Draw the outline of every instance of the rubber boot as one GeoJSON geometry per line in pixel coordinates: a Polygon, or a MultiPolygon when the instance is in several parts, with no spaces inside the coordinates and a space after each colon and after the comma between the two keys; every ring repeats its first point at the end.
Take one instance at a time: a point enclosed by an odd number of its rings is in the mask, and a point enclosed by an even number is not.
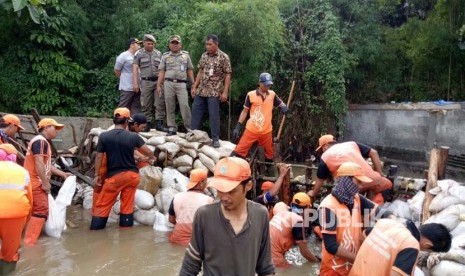
{"type": "Polygon", "coordinates": [[[168,130],[164,125],[163,120],[156,120],[155,123],[155,127],[157,131],[169,132],[168,131],[168,130]]]}
{"type": "Polygon", "coordinates": [[[146,124],[146,126],[144,130],[144,132],[150,132],[150,131],[153,126],[151,122],[149,120],[146,124]]]}
{"type": "Polygon", "coordinates": [[[14,271],[16,267],[16,263],[18,263],[14,261],[12,262],[7,262],[3,260],[0,260],[0,274],[1,276],[6,275],[4,276],[8,275],[14,271]]]}
{"type": "Polygon", "coordinates": [[[119,224],[120,227],[132,227],[134,223],[133,214],[124,214],[120,213],[120,217],[119,224]]]}
{"type": "Polygon", "coordinates": [[[24,243],[29,246],[31,246],[35,245],[41,233],[43,226],[45,222],[45,218],[32,216],[31,217],[26,227],[26,231],[24,237],[24,243]]]}
{"type": "Polygon", "coordinates": [[[108,218],[109,217],[104,217],[92,216],[91,224],[90,226],[90,230],[100,230],[105,228],[108,218]]]}

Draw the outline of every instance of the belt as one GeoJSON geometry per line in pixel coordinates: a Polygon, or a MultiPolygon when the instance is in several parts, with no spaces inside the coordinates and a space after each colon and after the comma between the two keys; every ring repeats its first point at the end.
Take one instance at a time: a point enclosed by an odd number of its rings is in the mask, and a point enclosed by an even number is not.
{"type": "Polygon", "coordinates": [[[165,78],[165,80],[176,83],[180,82],[181,83],[187,83],[187,80],[175,79],[169,78],[165,78]]]}
{"type": "Polygon", "coordinates": [[[144,80],[151,81],[157,81],[158,79],[158,77],[143,77],[140,79],[144,80]]]}

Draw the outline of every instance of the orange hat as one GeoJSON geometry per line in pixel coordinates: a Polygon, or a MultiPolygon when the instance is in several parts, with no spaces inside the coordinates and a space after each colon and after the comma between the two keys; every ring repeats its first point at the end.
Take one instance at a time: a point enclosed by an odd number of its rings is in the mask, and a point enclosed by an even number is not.
{"type": "Polygon", "coordinates": [[[283,202],[278,202],[278,204],[277,202],[273,208],[273,213],[274,215],[280,212],[287,211],[289,211],[289,207],[283,202]]]}
{"type": "Polygon", "coordinates": [[[269,191],[272,187],[273,189],[274,183],[269,181],[268,181],[266,181],[262,183],[261,188],[262,191],[269,191]]]}
{"type": "Polygon", "coordinates": [[[307,207],[311,205],[311,200],[309,196],[306,193],[302,192],[298,192],[300,193],[296,193],[293,197],[292,202],[293,203],[302,207],[307,207]]]}
{"type": "Polygon", "coordinates": [[[8,154],[17,154],[17,150],[12,144],[4,143],[5,144],[0,144],[0,150],[2,150],[6,152],[8,154]]]}
{"type": "Polygon", "coordinates": [[[336,141],[333,135],[327,134],[328,135],[324,135],[319,138],[319,147],[315,150],[318,151],[323,147],[323,146],[336,141]]]}
{"type": "Polygon", "coordinates": [[[12,124],[16,126],[21,130],[24,130],[24,126],[23,128],[20,124],[20,119],[16,116],[11,114],[7,114],[2,117],[2,118],[5,123],[12,124]]]}
{"type": "Polygon", "coordinates": [[[235,188],[242,182],[246,180],[251,178],[251,171],[248,162],[241,158],[237,157],[225,157],[218,162],[215,166],[214,171],[214,176],[210,182],[208,186],[212,187],[221,192],[227,193],[235,188]]]}
{"type": "Polygon", "coordinates": [[[43,118],[38,124],[38,129],[40,129],[44,128],[48,126],[55,126],[57,130],[59,130],[63,129],[64,125],[62,124],[57,123],[56,120],[49,118],[43,118]]]}
{"type": "Polygon", "coordinates": [[[195,187],[199,182],[207,179],[208,172],[202,169],[192,169],[190,173],[190,180],[187,185],[187,190],[189,190],[195,187]]]}
{"type": "Polygon", "coordinates": [[[122,107],[120,108],[115,109],[114,113],[114,117],[117,118],[121,117],[126,118],[131,118],[130,115],[130,110],[128,108],[122,107]]]}
{"type": "Polygon", "coordinates": [[[374,181],[370,178],[364,175],[361,166],[356,163],[352,162],[346,162],[342,164],[338,167],[337,173],[337,177],[344,176],[353,176],[363,182],[370,182],[374,181]]]}

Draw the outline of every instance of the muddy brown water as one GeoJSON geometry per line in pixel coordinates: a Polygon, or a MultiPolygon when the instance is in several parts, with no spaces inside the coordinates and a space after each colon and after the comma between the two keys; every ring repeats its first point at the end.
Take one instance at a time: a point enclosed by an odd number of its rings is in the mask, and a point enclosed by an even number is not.
{"type": "MultiPolygon", "coordinates": [[[[76,228],[69,228],[65,231],[60,239],[51,238],[42,234],[37,244],[32,247],[22,246],[20,260],[17,265],[16,271],[11,275],[178,275],[185,252],[185,247],[174,245],[167,241],[167,233],[154,231],[152,227],[139,225],[128,229],[120,229],[117,224],[109,223],[104,231],[90,231],[89,228],[91,216],[89,210],[85,210],[80,205],[69,206],[67,219],[76,225],[76,228]]],[[[295,266],[285,270],[277,270],[277,275],[318,275],[318,264],[305,263],[300,266],[295,266]]],[[[320,254],[312,247],[314,253],[320,254]]]]}

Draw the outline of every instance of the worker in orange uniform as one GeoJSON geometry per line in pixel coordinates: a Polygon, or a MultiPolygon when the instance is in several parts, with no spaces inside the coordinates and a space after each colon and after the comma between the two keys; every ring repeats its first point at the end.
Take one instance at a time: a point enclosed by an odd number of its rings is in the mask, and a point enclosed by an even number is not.
{"type": "Polygon", "coordinates": [[[319,138],[319,147],[317,148],[317,152],[322,152],[320,163],[317,172],[317,179],[313,190],[308,193],[312,197],[317,195],[324,181],[331,176],[335,177],[337,170],[342,163],[347,162],[354,162],[361,166],[363,173],[371,179],[369,183],[364,183],[361,193],[368,191],[374,195],[369,195],[368,197],[378,204],[383,204],[384,200],[382,194],[383,191],[388,190],[392,188],[392,182],[387,178],[382,176],[382,168],[380,159],[376,150],[365,145],[351,141],[349,142],[337,143],[333,135],[324,135],[319,138]],[[375,170],[366,162],[365,158],[371,158],[375,170]]]}
{"type": "Polygon", "coordinates": [[[280,200],[277,196],[281,187],[284,177],[288,173],[290,169],[290,165],[281,163],[277,165],[279,170],[279,174],[277,179],[275,183],[268,181],[263,182],[261,186],[262,194],[256,197],[253,201],[259,203],[263,205],[267,208],[269,215],[270,220],[273,216],[273,206],[280,200]]]}
{"type": "Polygon", "coordinates": [[[289,113],[289,109],[277,95],[274,91],[270,90],[271,85],[273,84],[271,75],[268,73],[262,73],[259,77],[259,87],[255,90],[248,92],[245,100],[244,107],[240,115],[237,123],[233,131],[233,137],[236,142],[238,140],[242,126],[249,113],[250,117],[246,124],[246,128],[235,149],[230,156],[237,156],[242,158],[246,157],[251,147],[255,142],[264,147],[266,162],[273,162],[273,158],[272,121],[272,115],[273,107],[278,107],[284,115],[285,114],[289,113]]]}
{"type": "Polygon", "coordinates": [[[21,126],[19,118],[16,116],[11,114],[7,114],[0,118],[0,144],[7,143],[9,143],[9,138],[14,138],[15,134],[20,131],[24,130],[25,129],[21,126]]]}
{"type": "Polygon", "coordinates": [[[336,185],[332,190],[330,195],[324,198],[319,207],[319,218],[323,237],[322,256],[322,260],[320,271],[320,276],[335,275],[348,275],[355,258],[361,242],[363,227],[373,227],[369,223],[373,222],[378,209],[376,204],[367,199],[358,193],[363,182],[371,182],[371,179],[364,175],[360,166],[353,162],[346,162],[341,165],[337,171],[336,185]],[[362,225],[365,221],[369,225],[362,225]]]}
{"type": "Polygon", "coordinates": [[[182,245],[188,245],[192,234],[192,224],[196,210],[202,206],[209,204],[213,202],[214,199],[204,194],[207,183],[207,171],[200,169],[195,169],[190,172],[190,180],[187,186],[187,192],[178,193],[174,197],[169,208],[169,221],[175,225],[173,232],[169,235],[169,240],[174,243],[182,245]]]}
{"type": "MultiPolygon", "coordinates": [[[[131,117],[129,121],[128,128],[130,132],[138,133],[144,131],[147,123],[147,120],[144,114],[138,113],[131,117]]],[[[151,164],[149,162],[149,157],[147,157],[142,153],[138,150],[134,150],[134,157],[137,166],[139,170],[140,169],[151,164]]],[[[102,158],[102,161],[99,172],[98,172],[101,183],[103,183],[106,178],[107,172],[107,159],[105,153],[102,158]]],[[[97,200],[103,187],[102,185],[95,185],[93,191],[93,199],[92,212],[94,212],[97,200]]]]}
{"type": "Polygon", "coordinates": [[[294,194],[290,209],[285,203],[281,202],[278,203],[274,206],[273,211],[274,215],[270,222],[270,236],[272,260],[275,267],[287,268],[289,265],[284,256],[287,251],[297,244],[303,257],[304,257],[311,262],[317,262],[318,258],[314,256],[308,247],[306,238],[308,231],[309,221],[306,221],[305,214],[305,210],[311,206],[311,201],[309,196],[305,193],[301,192],[294,194]]]}
{"type": "Polygon", "coordinates": [[[358,252],[349,275],[354,276],[376,275],[383,276],[393,276],[414,275],[416,263],[419,255],[419,251],[448,252],[451,246],[451,236],[448,230],[444,225],[436,223],[429,223],[421,225],[418,229],[412,221],[394,218],[385,218],[379,220],[373,228],[365,230],[367,237],[361,246],[358,252]]]}
{"type": "Polygon", "coordinates": [[[147,146],[138,134],[127,131],[130,118],[130,111],[126,108],[117,108],[114,112],[113,120],[115,128],[100,134],[97,149],[97,153],[95,167],[95,176],[94,181],[97,186],[103,185],[102,189],[93,210],[90,230],[99,230],[105,228],[111,209],[120,193],[121,205],[120,216],[119,227],[133,227],[134,198],[139,179],[138,169],[135,162],[134,155],[134,149],[139,149],[144,154],[149,157],[152,162],[155,161],[155,156],[147,146]],[[105,153],[107,157],[107,168],[106,179],[102,180],[99,173],[101,169],[103,156],[105,153]]]}
{"type": "Polygon", "coordinates": [[[17,151],[11,144],[1,144],[0,147],[0,235],[1,244],[0,257],[0,275],[6,275],[14,270],[19,257],[19,250],[21,243],[21,235],[25,225],[30,215],[32,204],[32,190],[28,172],[22,167],[16,164],[16,157],[17,151]]]}
{"type": "Polygon", "coordinates": [[[40,234],[43,226],[49,214],[48,197],[51,188],[50,181],[52,174],[57,175],[65,179],[72,174],[60,170],[51,164],[51,146],[48,141],[55,138],[60,130],[64,129],[64,125],[57,123],[54,119],[48,118],[43,118],[38,124],[39,135],[35,136],[29,143],[25,160],[24,167],[29,173],[32,187],[33,201],[32,216],[27,225],[24,239],[25,245],[35,245],[40,234]]]}

